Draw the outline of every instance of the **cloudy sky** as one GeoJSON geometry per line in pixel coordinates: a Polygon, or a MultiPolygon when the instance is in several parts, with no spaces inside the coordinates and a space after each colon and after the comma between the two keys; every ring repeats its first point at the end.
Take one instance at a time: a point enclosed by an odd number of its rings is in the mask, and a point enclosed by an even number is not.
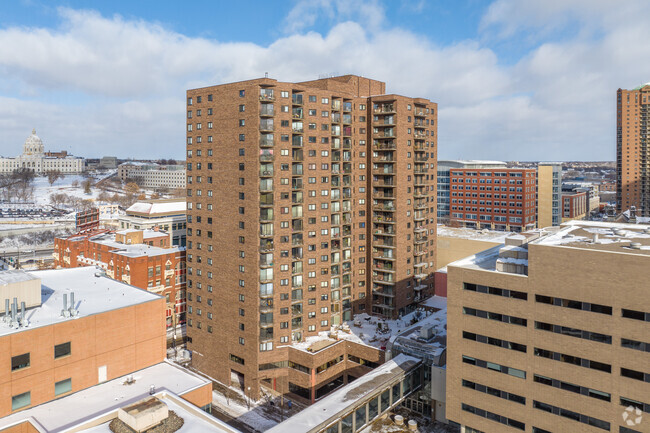
{"type": "Polygon", "coordinates": [[[114,0],[106,2],[18,0],[0,4],[0,155],[15,156],[33,127],[51,150],[64,149],[90,158],[105,155],[140,158],[183,158],[185,89],[261,77],[265,74],[282,81],[312,80],[323,74],[357,74],[385,81],[389,92],[428,98],[439,103],[439,158],[527,160],[615,160],[615,89],[632,87],[650,81],[650,2],[643,0],[495,0],[372,0],[194,1],[114,0]]]}

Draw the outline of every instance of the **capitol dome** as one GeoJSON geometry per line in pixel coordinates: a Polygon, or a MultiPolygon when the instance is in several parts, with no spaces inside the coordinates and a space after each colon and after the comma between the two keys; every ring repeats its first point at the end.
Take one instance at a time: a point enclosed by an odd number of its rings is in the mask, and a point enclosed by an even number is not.
{"type": "Polygon", "coordinates": [[[44,152],[44,146],[42,141],[36,134],[35,128],[32,133],[26,140],[24,144],[24,155],[42,155],[44,152]]]}

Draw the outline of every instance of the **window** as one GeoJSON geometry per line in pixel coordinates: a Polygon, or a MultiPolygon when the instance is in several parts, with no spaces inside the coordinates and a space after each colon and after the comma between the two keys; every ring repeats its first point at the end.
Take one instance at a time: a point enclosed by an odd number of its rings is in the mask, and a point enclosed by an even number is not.
{"type": "Polygon", "coordinates": [[[71,344],[70,342],[66,342],[58,345],[55,345],[54,350],[54,358],[57,359],[71,354],[71,344]]]}
{"type": "Polygon", "coordinates": [[[30,353],[25,353],[27,354],[24,354],[12,357],[11,362],[11,370],[14,371],[29,367],[30,365],[30,353]]]}
{"type": "Polygon", "coordinates": [[[31,395],[30,391],[25,393],[19,394],[15,396],[12,396],[12,410],[17,410],[30,405],[31,403],[31,395]]]}
{"type": "Polygon", "coordinates": [[[55,383],[55,396],[57,396],[72,391],[71,377],[67,379],[63,380],[55,383]]]}
{"type": "MultiPolygon", "coordinates": [[[[239,97],[245,97],[245,90],[240,90],[239,93],[239,97]]],[[[199,100],[198,102],[200,102],[199,100]]]]}

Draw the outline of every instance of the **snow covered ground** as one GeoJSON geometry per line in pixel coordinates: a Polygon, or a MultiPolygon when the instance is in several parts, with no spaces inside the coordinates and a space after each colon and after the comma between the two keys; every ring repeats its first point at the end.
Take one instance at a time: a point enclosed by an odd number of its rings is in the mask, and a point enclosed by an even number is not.
{"type": "MultiPolygon", "coordinates": [[[[86,194],[83,189],[82,184],[87,178],[82,175],[67,175],[50,185],[48,181],[47,177],[36,177],[34,181],[34,201],[36,205],[42,206],[51,204],[50,197],[53,194],[63,193],[69,196],[77,197],[81,199],[96,199],[101,192],[100,188],[92,188],[91,194],[86,194]],[[78,187],[71,186],[76,180],[78,187]]],[[[112,171],[94,178],[95,182],[111,175],[112,171]]]]}
{"type": "Polygon", "coordinates": [[[363,313],[354,316],[353,320],[346,323],[329,331],[320,332],[318,336],[308,337],[300,343],[294,343],[291,347],[306,350],[316,342],[326,340],[348,340],[367,345],[384,350],[391,337],[395,336],[413,324],[421,321],[438,325],[437,334],[446,335],[444,327],[446,323],[446,298],[436,296],[425,301],[422,305],[439,309],[436,313],[424,308],[419,308],[411,313],[406,315],[400,319],[393,320],[383,319],[363,313]]]}

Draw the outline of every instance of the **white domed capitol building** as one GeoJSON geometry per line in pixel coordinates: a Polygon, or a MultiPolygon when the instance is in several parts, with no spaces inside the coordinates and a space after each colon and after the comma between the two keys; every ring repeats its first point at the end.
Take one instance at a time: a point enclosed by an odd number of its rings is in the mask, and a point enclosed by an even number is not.
{"type": "Polygon", "coordinates": [[[18,169],[25,168],[29,169],[38,174],[43,174],[49,171],[59,171],[65,174],[75,174],[83,172],[85,165],[85,159],[68,155],[66,151],[58,152],[45,152],[42,140],[37,135],[34,129],[31,134],[25,141],[22,155],[12,158],[0,157],[0,173],[10,173],[18,169]]]}

